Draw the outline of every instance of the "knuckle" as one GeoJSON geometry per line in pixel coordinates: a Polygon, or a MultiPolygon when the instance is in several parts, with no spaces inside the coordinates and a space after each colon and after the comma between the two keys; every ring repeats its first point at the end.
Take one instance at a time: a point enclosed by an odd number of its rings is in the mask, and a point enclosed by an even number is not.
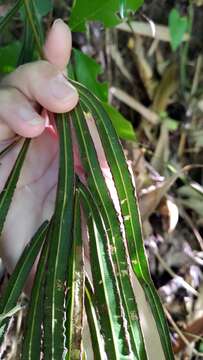
{"type": "Polygon", "coordinates": [[[54,65],[49,62],[45,60],[41,60],[35,63],[36,68],[35,66],[36,71],[37,69],[37,74],[41,76],[42,74],[43,76],[43,77],[47,78],[51,77],[56,76],[58,75],[60,71],[54,65]]]}
{"type": "Polygon", "coordinates": [[[0,97],[3,104],[12,103],[17,100],[15,99],[20,95],[18,90],[17,89],[10,86],[4,86],[4,84],[1,88],[0,93],[1,91],[1,95],[0,97]]]}

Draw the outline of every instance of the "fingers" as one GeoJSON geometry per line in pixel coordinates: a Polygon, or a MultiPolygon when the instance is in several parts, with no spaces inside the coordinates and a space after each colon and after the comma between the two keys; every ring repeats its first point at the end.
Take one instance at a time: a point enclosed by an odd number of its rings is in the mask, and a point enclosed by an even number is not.
{"type": "Polygon", "coordinates": [[[58,19],[54,23],[47,36],[44,48],[44,52],[45,56],[48,61],[39,61],[27,64],[21,66],[12,73],[4,78],[1,84],[4,88],[0,88],[0,141],[9,138],[15,133],[27,137],[34,137],[40,135],[43,131],[45,127],[45,120],[34,110],[33,103],[37,103],[46,109],[51,112],[58,113],[68,112],[75,107],[78,101],[78,94],[76,90],[67,80],[63,74],[63,72],[69,60],[70,56],[72,43],[70,30],[62,20],[58,19]]]}
{"type": "Polygon", "coordinates": [[[68,27],[61,19],[56,19],[58,20],[55,20],[52,26],[47,35],[44,47],[44,55],[46,59],[47,60],[52,64],[56,66],[59,70],[63,71],[66,67],[69,61],[70,55],[71,54],[72,42],[71,33],[68,27]]]}
{"type": "Polygon", "coordinates": [[[53,24],[47,36],[44,48],[44,52],[45,56],[48,61],[40,61],[23,65],[4,79],[3,84],[17,88],[21,92],[30,100],[38,102],[43,107],[52,112],[62,113],[63,112],[69,111],[78,103],[78,96],[77,92],[66,79],[63,75],[62,71],[64,70],[69,60],[72,46],[71,34],[67,25],[61,20],[61,19],[57,19],[53,24]]]}
{"type": "Polygon", "coordinates": [[[46,61],[35,61],[37,62],[26,64],[21,66],[15,71],[6,77],[3,81],[3,85],[14,87],[24,94],[29,100],[34,101],[38,103],[43,107],[52,112],[60,113],[69,111],[74,108],[78,101],[78,94],[75,88],[70,84],[62,73],[53,65],[46,61]]]}
{"type": "Polygon", "coordinates": [[[27,137],[35,137],[41,134],[45,127],[45,120],[36,112],[31,104],[24,95],[14,88],[4,87],[0,89],[0,110],[1,108],[0,117],[0,142],[7,139],[16,133],[22,136],[27,137]]]}
{"type": "Polygon", "coordinates": [[[0,151],[1,149],[1,145],[2,145],[1,143],[2,141],[10,139],[14,137],[15,133],[9,128],[8,127],[6,124],[2,123],[1,124],[1,119],[0,121],[0,151]]]}

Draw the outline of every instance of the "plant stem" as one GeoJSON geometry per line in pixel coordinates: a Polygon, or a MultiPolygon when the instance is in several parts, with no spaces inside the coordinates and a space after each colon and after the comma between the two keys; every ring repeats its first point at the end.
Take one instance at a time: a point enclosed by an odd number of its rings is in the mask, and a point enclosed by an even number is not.
{"type": "MultiPolygon", "coordinates": [[[[185,90],[187,83],[187,75],[186,64],[188,56],[189,45],[189,41],[187,42],[186,42],[181,50],[180,67],[180,77],[181,87],[181,91],[184,97],[185,97],[185,90]]],[[[194,13],[193,6],[191,3],[189,6],[189,11],[188,20],[189,18],[188,25],[188,32],[190,36],[192,31],[194,13]]]]}
{"type": "Polygon", "coordinates": [[[44,57],[44,56],[41,43],[40,36],[35,25],[34,20],[33,22],[33,17],[36,18],[36,16],[37,15],[33,14],[34,10],[34,4],[32,0],[24,0],[24,4],[25,8],[31,28],[32,28],[33,34],[36,44],[37,49],[41,59],[45,58],[44,57]]]}

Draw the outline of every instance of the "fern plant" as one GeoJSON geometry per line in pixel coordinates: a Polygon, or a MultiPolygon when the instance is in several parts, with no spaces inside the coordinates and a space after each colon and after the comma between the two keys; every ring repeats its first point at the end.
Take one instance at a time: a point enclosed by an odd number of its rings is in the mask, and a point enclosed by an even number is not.
{"type": "MultiPolygon", "coordinates": [[[[54,214],[49,222],[42,224],[23,253],[10,279],[0,303],[0,319],[1,343],[5,335],[10,316],[18,310],[17,301],[38,254],[40,255],[29,304],[22,350],[22,359],[38,360],[42,357],[47,360],[74,359],[91,359],[92,354],[95,359],[135,359],[139,360],[152,359],[165,359],[169,360],[174,358],[171,345],[169,331],[161,303],[151,278],[143,242],[139,212],[134,184],[118,136],[102,103],[91,91],[78,82],[71,80],[79,92],[80,100],[76,108],[72,112],[55,116],[60,146],[58,184],[54,214]],[[74,169],[73,138],[77,142],[81,161],[85,174],[85,179],[80,179],[74,169]],[[99,151],[103,152],[111,179],[111,188],[107,182],[101,167],[99,151]],[[89,269],[87,266],[83,248],[89,243],[89,269]],[[98,134],[99,149],[92,135],[92,129],[98,134]],[[84,342],[85,332],[89,334],[88,343],[84,342]],[[152,344],[156,347],[155,353],[152,344]]],[[[18,1],[0,23],[1,30],[22,5],[26,13],[25,22],[24,44],[19,59],[19,64],[29,59],[31,38],[35,43],[39,56],[43,56],[42,47],[43,35],[42,26],[35,1],[18,1]]],[[[26,139],[18,156],[12,171],[0,196],[0,233],[2,231],[26,154],[31,140],[26,139]]],[[[132,1],[111,1],[113,5],[117,3],[123,17],[132,1]]],[[[76,11],[79,1],[76,1],[74,11],[76,11]]],[[[10,150],[6,148],[0,156],[10,150]]]]}

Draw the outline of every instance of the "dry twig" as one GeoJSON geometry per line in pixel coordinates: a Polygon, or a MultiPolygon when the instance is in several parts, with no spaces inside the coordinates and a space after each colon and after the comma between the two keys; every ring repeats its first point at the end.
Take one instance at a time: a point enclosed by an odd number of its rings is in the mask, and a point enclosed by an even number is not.
{"type": "MultiPolygon", "coordinates": [[[[150,23],[144,22],[134,21],[130,23],[130,27],[127,23],[118,24],[117,29],[131,33],[132,33],[132,30],[135,34],[144,35],[142,36],[152,37],[159,40],[167,42],[170,42],[170,37],[169,28],[166,26],[154,24],[154,27],[155,31],[152,31],[152,27],[151,27],[150,23]]],[[[185,34],[183,38],[183,41],[188,41],[189,39],[189,34],[185,34]]]]}

